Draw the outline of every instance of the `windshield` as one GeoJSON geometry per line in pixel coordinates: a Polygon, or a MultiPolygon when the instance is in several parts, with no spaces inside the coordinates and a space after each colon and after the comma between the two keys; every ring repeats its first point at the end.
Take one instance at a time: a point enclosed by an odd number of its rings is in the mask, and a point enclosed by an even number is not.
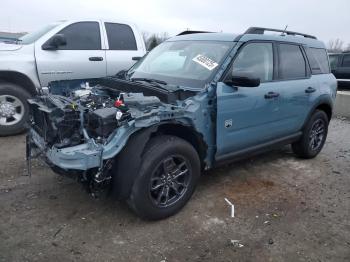
{"type": "Polygon", "coordinates": [[[211,41],[168,41],[158,46],[153,50],[130,70],[128,75],[131,79],[146,78],[160,80],[173,85],[187,86],[191,87],[202,88],[215,73],[227,53],[233,46],[235,42],[211,41]]]}
{"type": "Polygon", "coordinates": [[[34,42],[42,36],[51,30],[55,27],[62,23],[63,22],[57,22],[55,23],[54,23],[47,25],[44,27],[38,30],[31,33],[29,33],[19,38],[19,42],[22,44],[30,44],[34,42]]]}

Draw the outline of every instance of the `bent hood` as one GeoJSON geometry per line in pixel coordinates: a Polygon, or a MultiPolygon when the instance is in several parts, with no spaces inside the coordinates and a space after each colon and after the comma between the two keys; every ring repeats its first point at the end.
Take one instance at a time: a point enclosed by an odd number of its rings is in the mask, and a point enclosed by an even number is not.
{"type": "Polygon", "coordinates": [[[22,45],[16,44],[0,43],[0,51],[14,51],[18,50],[22,48],[22,45]]]}

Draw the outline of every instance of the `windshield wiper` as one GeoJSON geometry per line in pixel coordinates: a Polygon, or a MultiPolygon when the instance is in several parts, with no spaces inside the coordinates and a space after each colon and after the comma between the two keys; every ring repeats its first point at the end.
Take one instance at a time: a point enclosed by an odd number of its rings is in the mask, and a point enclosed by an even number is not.
{"type": "Polygon", "coordinates": [[[157,86],[158,87],[163,88],[164,85],[167,85],[167,82],[160,80],[149,78],[132,78],[129,80],[134,81],[143,81],[157,86]]]}

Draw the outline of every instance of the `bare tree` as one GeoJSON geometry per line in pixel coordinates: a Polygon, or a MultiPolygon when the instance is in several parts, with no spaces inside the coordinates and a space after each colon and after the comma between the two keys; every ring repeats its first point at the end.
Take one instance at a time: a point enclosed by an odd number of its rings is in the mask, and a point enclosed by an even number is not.
{"type": "Polygon", "coordinates": [[[145,31],[143,31],[142,34],[143,39],[146,44],[149,38],[149,33],[145,31]]]}
{"type": "Polygon", "coordinates": [[[153,49],[155,47],[169,38],[169,34],[166,32],[161,33],[157,34],[150,34],[147,32],[142,32],[142,35],[146,45],[147,50],[149,51],[153,49]]]}
{"type": "Polygon", "coordinates": [[[343,47],[344,43],[341,39],[338,38],[334,40],[333,39],[329,41],[328,46],[328,50],[332,52],[339,52],[343,51],[343,47]]]}

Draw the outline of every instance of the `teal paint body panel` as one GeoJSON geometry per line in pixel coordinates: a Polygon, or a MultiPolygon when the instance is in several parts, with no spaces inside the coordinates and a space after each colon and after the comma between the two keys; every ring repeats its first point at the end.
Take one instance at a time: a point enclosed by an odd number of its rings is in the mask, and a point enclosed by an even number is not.
{"type": "MultiPolygon", "coordinates": [[[[300,37],[271,35],[261,35],[249,34],[241,35],[214,33],[200,33],[180,36],[171,38],[166,42],[187,41],[197,41],[232,42],[232,48],[213,72],[211,79],[200,89],[189,86],[182,86],[182,90],[198,90],[197,94],[176,102],[176,106],[164,103],[148,117],[143,115],[145,112],[139,108],[135,109],[140,120],[136,117],[134,123],[129,122],[128,132],[120,139],[117,135],[121,132],[115,132],[115,136],[110,138],[109,143],[100,145],[99,149],[103,153],[101,159],[105,160],[116,156],[127,143],[129,136],[139,130],[171,121],[191,127],[200,135],[206,145],[206,151],[204,160],[205,168],[210,168],[216,164],[216,160],[226,155],[275,140],[290,136],[300,131],[313,110],[321,103],[326,103],[333,108],[336,92],[336,78],[331,74],[312,74],[308,64],[308,75],[301,79],[280,80],[276,74],[278,65],[275,48],[273,61],[275,69],[273,80],[260,83],[257,87],[247,87],[224,84],[225,76],[232,63],[246,43],[257,42],[269,42],[275,46],[279,43],[287,43],[296,44],[301,47],[325,48],[324,44],[318,40],[300,37]],[[272,93],[278,96],[270,98],[265,97],[272,93]],[[308,92],[310,88],[315,90],[308,92]]],[[[85,81],[83,80],[73,80],[66,84],[54,83],[52,90],[54,94],[85,81]]],[[[92,167],[88,165],[81,165],[75,169],[85,170],[92,167]]],[[[52,157],[55,164],[59,165],[59,159],[52,157]]],[[[97,160],[95,166],[100,164],[97,160]]],[[[66,151],[61,149],[61,153],[66,151]]],[[[67,160],[71,156],[67,155],[67,160]]]]}

